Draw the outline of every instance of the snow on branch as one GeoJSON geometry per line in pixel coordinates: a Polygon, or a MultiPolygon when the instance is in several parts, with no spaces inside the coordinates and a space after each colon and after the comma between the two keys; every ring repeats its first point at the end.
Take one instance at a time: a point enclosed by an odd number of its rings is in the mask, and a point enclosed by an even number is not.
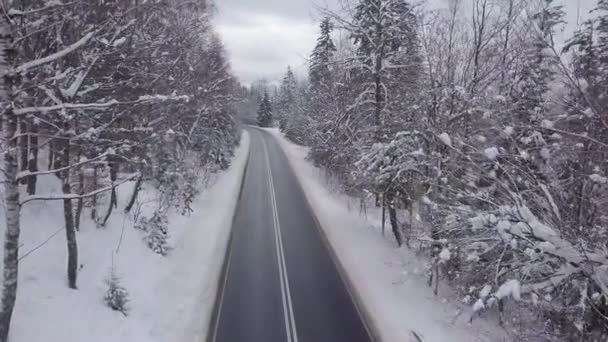
{"type": "Polygon", "coordinates": [[[27,71],[32,68],[49,63],[64,57],[69,54],[73,52],[81,47],[91,40],[91,38],[95,35],[95,31],[88,33],[79,40],[62,50],[45,57],[40,58],[23,64],[17,67],[15,71],[18,73],[22,73],[27,71]]]}
{"type": "Polygon", "coordinates": [[[99,160],[103,159],[111,155],[110,153],[104,153],[96,157],[89,159],[76,163],[70,165],[65,167],[49,170],[44,171],[32,172],[28,170],[22,171],[17,174],[16,181],[29,176],[38,176],[45,175],[54,174],[66,171],[71,169],[77,167],[99,160]]]}
{"type": "Polygon", "coordinates": [[[77,2],[62,3],[59,1],[51,1],[48,5],[40,8],[35,9],[28,11],[23,11],[12,8],[9,10],[7,14],[12,17],[15,16],[25,16],[37,14],[50,10],[61,7],[65,7],[70,6],[76,3],[77,2]]]}
{"type": "Polygon", "coordinates": [[[176,96],[156,95],[144,95],[135,100],[129,101],[125,101],[111,100],[106,102],[96,103],[87,103],[83,104],[65,103],[51,106],[18,108],[14,110],[14,115],[24,115],[36,113],[43,113],[66,109],[81,109],[102,110],[112,106],[123,105],[132,105],[153,102],[178,101],[189,101],[191,96],[183,95],[176,96]]]}
{"type": "Polygon", "coordinates": [[[60,194],[38,195],[34,195],[25,197],[20,203],[21,206],[29,202],[36,201],[51,201],[64,200],[68,199],[70,200],[88,198],[104,192],[106,192],[118,187],[123,184],[133,180],[139,177],[141,173],[137,172],[117,182],[113,182],[113,183],[107,186],[85,194],[60,194]]]}

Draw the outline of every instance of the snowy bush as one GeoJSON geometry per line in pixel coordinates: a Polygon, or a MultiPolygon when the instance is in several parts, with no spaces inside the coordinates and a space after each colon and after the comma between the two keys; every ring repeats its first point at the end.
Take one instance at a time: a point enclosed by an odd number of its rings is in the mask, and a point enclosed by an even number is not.
{"type": "Polygon", "coordinates": [[[113,310],[118,311],[127,317],[128,312],[129,294],[127,290],[121,285],[121,279],[116,273],[114,267],[112,267],[106,281],[108,288],[105,294],[103,299],[107,306],[113,310]]]}
{"type": "Polygon", "coordinates": [[[136,223],[135,228],[143,231],[147,233],[144,239],[145,242],[150,249],[156,253],[164,256],[168,255],[171,249],[168,242],[169,237],[168,228],[168,220],[166,215],[156,211],[151,218],[144,217],[140,217],[139,221],[136,223]]]}

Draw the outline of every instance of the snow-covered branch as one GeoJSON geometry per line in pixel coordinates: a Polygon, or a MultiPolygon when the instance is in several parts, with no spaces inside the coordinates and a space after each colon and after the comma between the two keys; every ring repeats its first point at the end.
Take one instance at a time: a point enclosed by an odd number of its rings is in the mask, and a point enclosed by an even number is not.
{"type": "Polygon", "coordinates": [[[75,51],[83,46],[91,40],[96,33],[96,31],[92,31],[85,35],[81,39],[74,43],[68,46],[62,50],[45,57],[30,61],[19,66],[14,70],[18,73],[22,73],[26,72],[30,69],[58,60],[75,51]]]}
{"type": "Polygon", "coordinates": [[[177,96],[155,95],[144,95],[135,100],[129,101],[110,100],[106,102],[96,103],[65,103],[51,106],[18,108],[14,110],[16,115],[24,115],[36,113],[43,113],[66,109],[73,110],[82,110],[86,109],[95,110],[103,110],[113,106],[126,105],[134,105],[154,102],[177,101],[189,101],[191,96],[183,95],[177,96]]]}
{"type": "Polygon", "coordinates": [[[92,197],[105,192],[109,191],[118,187],[121,185],[134,180],[140,176],[140,173],[134,173],[119,181],[113,183],[105,187],[83,194],[59,194],[37,195],[33,195],[25,197],[21,200],[20,205],[22,206],[27,203],[34,201],[48,201],[69,200],[82,199],[92,197]]]}
{"type": "Polygon", "coordinates": [[[100,160],[102,160],[110,156],[114,155],[106,152],[105,153],[93,158],[84,160],[70,165],[65,167],[49,170],[33,172],[26,170],[27,171],[22,171],[17,174],[17,180],[23,179],[23,178],[31,176],[39,176],[52,174],[56,174],[62,172],[88,164],[100,160]]]}

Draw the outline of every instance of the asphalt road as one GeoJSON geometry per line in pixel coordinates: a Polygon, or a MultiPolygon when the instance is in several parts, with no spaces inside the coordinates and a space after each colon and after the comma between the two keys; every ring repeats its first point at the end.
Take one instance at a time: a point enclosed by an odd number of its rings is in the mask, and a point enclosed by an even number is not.
{"type": "Polygon", "coordinates": [[[214,342],[367,342],[371,340],[360,315],[339,273],[307,203],[301,188],[281,148],[275,138],[267,132],[249,127],[251,142],[248,168],[245,177],[241,198],[235,219],[232,238],[225,270],[225,276],[220,288],[215,320],[211,338],[214,342]]]}

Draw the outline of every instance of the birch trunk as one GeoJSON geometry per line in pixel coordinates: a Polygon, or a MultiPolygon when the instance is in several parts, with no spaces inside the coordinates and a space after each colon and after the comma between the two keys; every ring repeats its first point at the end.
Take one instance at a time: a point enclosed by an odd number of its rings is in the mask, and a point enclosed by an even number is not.
{"type": "MultiPolygon", "coordinates": [[[[38,172],[38,156],[39,152],[38,143],[38,138],[39,128],[37,123],[33,122],[30,131],[32,135],[30,138],[28,162],[28,170],[33,173],[38,172]]],[[[27,184],[27,191],[29,195],[34,195],[36,192],[37,176],[26,176],[27,184]]]]}
{"type": "Polygon", "coordinates": [[[0,101],[6,108],[2,114],[3,126],[3,136],[5,140],[4,169],[6,180],[4,184],[6,227],[5,234],[3,264],[3,276],[0,319],[0,342],[7,342],[12,315],[17,293],[20,225],[20,211],[18,182],[16,180],[18,169],[18,161],[17,142],[14,138],[18,128],[18,120],[11,105],[5,105],[13,101],[12,91],[17,84],[18,80],[13,67],[16,54],[13,45],[12,27],[4,14],[0,20],[0,71],[2,78],[0,82],[0,101]]]}

